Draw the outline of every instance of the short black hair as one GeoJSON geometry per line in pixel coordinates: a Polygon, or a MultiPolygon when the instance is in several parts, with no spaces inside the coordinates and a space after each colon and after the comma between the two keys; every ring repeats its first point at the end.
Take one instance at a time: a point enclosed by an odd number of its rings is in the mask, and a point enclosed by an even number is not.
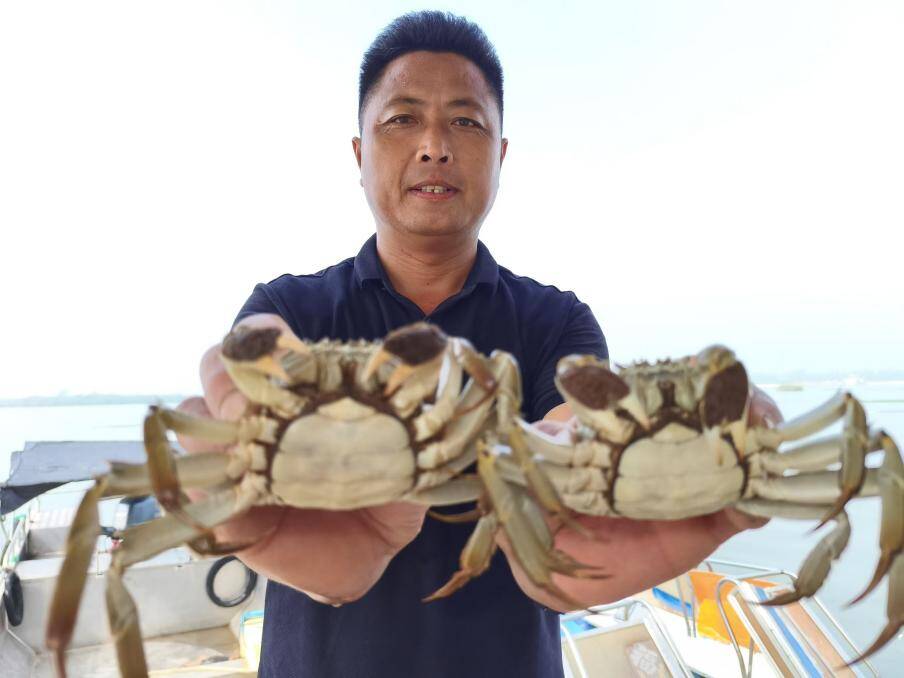
{"type": "Polygon", "coordinates": [[[447,12],[431,10],[423,10],[402,15],[390,23],[377,37],[364,54],[360,68],[358,112],[359,128],[362,120],[362,114],[370,92],[378,82],[387,65],[393,60],[410,52],[422,51],[455,53],[472,61],[482,72],[494,95],[499,109],[501,122],[503,109],[503,77],[502,68],[494,47],[480,27],[466,18],[447,12]]]}

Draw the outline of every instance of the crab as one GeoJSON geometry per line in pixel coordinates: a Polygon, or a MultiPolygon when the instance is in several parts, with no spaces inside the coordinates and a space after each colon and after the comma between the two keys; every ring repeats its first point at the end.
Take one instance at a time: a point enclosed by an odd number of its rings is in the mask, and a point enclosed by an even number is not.
{"type": "MultiPolygon", "coordinates": [[[[65,676],[65,651],[71,639],[87,569],[99,533],[97,503],[106,496],[154,494],[167,515],[123,531],[107,575],[107,610],[123,676],[147,675],[136,608],[121,579],[127,567],[184,542],[200,553],[229,553],[251,545],[217,543],[211,529],[251,507],[264,504],[340,510],[404,501],[430,505],[450,505],[494,495],[494,488],[485,486],[478,475],[464,472],[477,458],[475,441],[487,430],[513,423],[521,405],[521,383],[517,363],[511,355],[498,351],[487,357],[474,350],[466,340],[447,336],[434,326],[420,322],[390,333],[383,342],[303,342],[277,329],[235,328],[222,343],[221,355],[226,371],[250,403],[247,414],[235,422],[197,418],[173,409],[151,407],[144,424],[147,465],[113,464],[110,473],[99,478],[80,504],[68,538],[66,558],[49,613],[45,644],[54,652],[58,675],[65,676]],[[230,452],[178,456],[167,438],[170,431],[218,445],[230,445],[230,452]],[[183,489],[205,489],[206,498],[190,502],[183,489]]],[[[565,561],[557,570],[569,571],[565,561]]]]}
{"type": "Polygon", "coordinates": [[[634,364],[616,373],[594,356],[570,356],[559,362],[555,383],[579,422],[564,440],[520,419],[521,385],[516,359],[501,350],[484,357],[462,339],[448,337],[431,325],[420,323],[392,332],[382,343],[325,341],[310,345],[273,329],[235,329],[222,343],[223,364],[251,406],[236,423],[204,419],[153,406],[144,422],[148,465],[115,464],[84,497],[70,531],[63,571],[51,605],[46,638],[61,677],[88,566],[99,531],[96,505],[103,496],[155,494],[167,515],[122,532],[107,575],[107,608],[123,676],[147,675],[136,609],[121,579],[127,567],[183,542],[202,553],[232,553],[251,544],[218,544],[211,529],[257,504],[344,510],[398,501],[444,506],[477,500],[477,508],[460,517],[479,519],[450,581],[424,600],[448,596],[489,567],[499,530],[504,530],[516,559],[533,583],[579,608],[553,581],[553,573],[596,579],[607,575],[556,550],[547,513],[581,531],[573,513],[641,519],[677,519],[706,514],[731,505],[751,515],[834,521],[835,526],[806,559],[793,589],[767,602],[781,606],[817,592],[848,540],[851,528],[843,508],[851,498],[878,495],[882,500],[881,555],[874,577],[857,601],[889,575],[888,623],[875,641],[855,662],[872,654],[897,635],[904,618],[904,462],[893,439],[883,431],[870,431],[862,405],[850,393],[842,393],[808,414],[774,427],[749,426],[750,387],[746,371],[730,350],[716,345],[686,359],[634,364]],[[167,438],[170,431],[231,448],[228,454],[176,455],[167,438]],[[805,440],[840,419],[844,420],[842,435],[805,440]],[[867,453],[883,450],[882,468],[865,468],[867,453]],[[190,502],[182,488],[206,490],[206,498],[190,502]],[[783,444],[804,441],[781,451],[783,444]]]}
{"type": "MultiPolygon", "coordinates": [[[[565,356],[557,366],[556,385],[578,421],[564,436],[551,436],[525,421],[490,432],[481,446],[479,462],[484,483],[498,482],[494,493],[498,506],[488,513],[484,530],[495,530],[501,519],[521,521],[528,511],[513,511],[510,507],[525,506],[523,487],[542,507],[561,515],[563,506],[581,514],[663,520],[689,518],[732,507],[753,516],[820,521],[818,528],[832,520],[834,525],[805,559],[793,588],[762,604],[785,605],[814,594],[822,586],[832,564],[847,546],[851,528],[844,507],[854,497],[880,496],[882,509],[879,562],[869,585],[851,603],[859,602],[888,575],[887,623],[873,644],[851,663],[867,658],[895,637],[904,623],[904,464],[896,443],[884,430],[869,430],[863,405],[849,392],[841,392],[813,411],[771,427],[748,425],[751,387],[743,364],[724,346],[712,346],[693,356],[677,360],[636,363],[612,372],[607,361],[585,355],[565,356]],[[843,420],[842,434],[810,438],[836,421],[843,420]],[[866,456],[875,450],[884,453],[881,468],[866,468],[866,456]]],[[[485,567],[492,550],[477,530],[462,556],[461,567],[448,586],[457,588],[485,567]]],[[[552,544],[540,525],[534,531],[548,551],[552,544]]]]}

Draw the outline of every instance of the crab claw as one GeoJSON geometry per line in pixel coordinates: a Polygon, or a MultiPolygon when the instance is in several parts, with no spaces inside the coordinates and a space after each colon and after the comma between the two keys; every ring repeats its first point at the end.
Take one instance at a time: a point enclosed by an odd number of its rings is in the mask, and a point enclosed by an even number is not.
{"type": "Polygon", "coordinates": [[[277,328],[251,328],[238,326],[224,338],[221,350],[222,357],[233,362],[240,363],[254,370],[289,382],[290,378],[282,366],[272,355],[278,349],[284,349],[299,353],[310,353],[309,348],[297,338],[277,328]]]}
{"type": "Polygon", "coordinates": [[[439,357],[447,346],[447,337],[439,328],[423,322],[406,326],[392,332],[387,336],[379,350],[373,354],[363,370],[362,379],[368,381],[385,363],[398,360],[400,364],[391,375],[386,387],[387,394],[393,392],[413,373],[416,368],[439,357]]]}
{"type": "Polygon", "coordinates": [[[748,401],[750,389],[748,377],[744,366],[734,358],[734,353],[720,347],[712,347],[706,350],[708,372],[701,401],[701,418],[706,428],[713,428],[740,421],[745,421],[745,411],[748,401]]]}
{"type": "Polygon", "coordinates": [[[596,411],[613,410],[617,407],[626,410],[644,428],[649,428],[650,424],[646,409],[638,396],[622,378],[610,370],[606,361],[600,360],[593,356],[569,356],[560,360],[557,370],[556,383],[560,390],[569,400],[574,401],[581,407],[596,411]]]}
{"type": "Polygon", "coordinates": [[[381,347],[373,354],[364,367],[361,377],[363,381],[367,381],[385,364],[396,357],[381,347]]]}
{"type": "Polygon", "coordinates": [[[283,331],[278,338],[276,343],[278,348],[288,350],[297,353],[307,355],[311,353],[310,347],[304,342],[295,336],[284,332],[283,331]]]}
{"type": "Polygon", "coordinates": [[[389,396],[395,392],[416,370],[416,368],[405,364],[397,366],[390,375],[384,390],[384,395],[389,396]]]}

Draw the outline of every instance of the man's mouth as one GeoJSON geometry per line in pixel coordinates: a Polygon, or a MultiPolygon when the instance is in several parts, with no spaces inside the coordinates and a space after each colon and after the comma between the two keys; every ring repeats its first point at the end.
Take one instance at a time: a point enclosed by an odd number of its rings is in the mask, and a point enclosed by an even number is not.
{"type": "Polygon", "coordinates": [[[419,198],[434,200],[438,200],[449,199],[459,192],[457,188],[445,182],[431,181],[426,181],[415,185],[409,189],[409,193],[419,198]]]}
{"type": "Polygon", "coordinates": [[[411,189],[417,191],[429,193],[444,193],[453,191],[456,189],[447,189],[446,187],[438,185],[428,185],[415,189],[411,189]]]}

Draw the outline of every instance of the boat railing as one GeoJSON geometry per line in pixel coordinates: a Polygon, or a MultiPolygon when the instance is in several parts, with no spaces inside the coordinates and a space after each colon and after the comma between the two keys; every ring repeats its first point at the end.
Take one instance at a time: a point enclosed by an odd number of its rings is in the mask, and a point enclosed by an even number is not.
{"type": "Polygon", "coordinates": [[[563,639],[570,651],[573,662],[578,674],[575,678],[593,678],[587,669],[575,641],[577,636],[568,628],[568,622],[582,619],[591,614],[605,614],[623,623],[629,623],[638,617],[666,661],[671,675],[683,678],[692,678],[692,673],[682,659],[681,654],[668,630],[662,625],[654,610],[644,599],[629,598],[623,600],[561,615],[560,620],[560,627],[563,639]]]}
{"type": "MultiPolygon", "coordinates": [[[[737,658],[742,678],[753,678],[753,657],[755,644],[762,648],[764,643],[748,616],[738,606],[731,606],[747,629],[750,637],[750,645],[743,649],[732,628],[721,591],[730,585],[738,590],[743,582],[756,579],[785,579],[792,587],[797,580],[797,574],[780,569],[774,569],[719,559],[707,559],[700,566],[723,577],[716,585],[715,603],[737,658]],[[733,575],[723,574],[725,568],[741,570],[741,574],[733,575]],[[747,660],[744,659],[744,649],[747,651],[747,660]]],[[[828,627],[831,633],[831,640],[845,646],[838,650],[850,660],[860,654],[857,646],[832,615],[816,597],[810,597],[807,605],[816,609],[824,627],[828,627]]],[[[686,579],[690,586],[689,574],[676,578],[681,611],[689,637],[696,637],[697,608],[692,586],[689,595],[685,597],[682,579],[686,579]]],[[[865,659],[852,669],[856,674],[878,676],[878,671],[865,659]]],[[[783,651],[790,656],[794,654],[787,641],[778,640],[784,645],[783,651]]]]}

